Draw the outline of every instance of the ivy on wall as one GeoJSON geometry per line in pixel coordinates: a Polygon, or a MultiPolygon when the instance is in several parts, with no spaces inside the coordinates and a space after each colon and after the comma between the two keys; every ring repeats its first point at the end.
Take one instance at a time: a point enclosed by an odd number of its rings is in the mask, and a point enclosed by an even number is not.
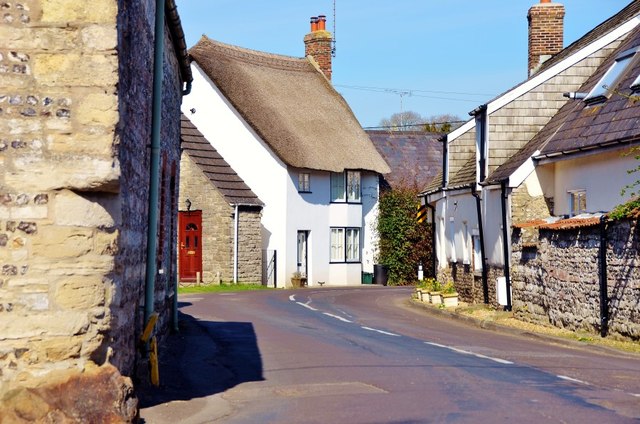
{"type": "Polygon", "coordinates": [[[432,263],[432,234],[431,225],[425,222],[419,223],[416,217],[419,205],[417,189],[405,186],[387,190],[381,193],[379,205],[379,213],[377,230],[379,239],[378,263],[388,266],[389,284],[396,285],[413,284],[417,279],[418,266],[422,264],[425,278],[431,277],[432,263]]]}

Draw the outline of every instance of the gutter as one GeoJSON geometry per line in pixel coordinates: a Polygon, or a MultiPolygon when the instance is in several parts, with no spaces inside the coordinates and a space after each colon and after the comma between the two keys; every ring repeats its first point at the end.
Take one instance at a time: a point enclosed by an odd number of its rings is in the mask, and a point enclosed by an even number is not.
{"type": "Polygon", "coordinates": [[[156,0],[156,8],[154,38],[154,54],[152,108],[152,131],[151,148],[148,215],[146,262],[145,295],[144,322],[146,326],[151,315],[154,311],[154,304],[155,286],[157,271],[157,252],[158,242],[157,238],[158,226],[160,149],[162,100],[162,84],[164,76],[163,69],[165,12],[165,0],[156,0]]]}
{"type": "Polygon", "coordinates": [[[606,228],[607,220],[606,215],[603,214],[600,218],[600,239],[599,252],[600,272],[599,278],[600,282],[599,286],[600,304],[600,329],[601,337],[606,337],[608,330],[609,309],[608,308],[607,255],[607,237],[606,228]]]}
{"type": "Polygon", "coordinates": [[[437,267],[436,260],[437,262],[436,241],[436,222],[435,215],[436,211],[435,207],[431,205],[425,201],[425,205],[431,212],[431,224],[432,240],[431,244],[432,250],[432,275],[435,279],[437,275],[437,267]]]}
{"type": "Polygon", "coordinates": [[[239,232],[239,205],[235,203],[234,224],[234,241],[233,264],[233,280],[234,284],[238,284],[238,268],[239,232]]]}
{"type": "Polygon", "coordinates": [[[512,309],[511,287],[510,272],[510,256],[508,227],[507,216],[507,202],[508,196],[505,181],[501,181],[501,196],[502,216],[503,238],[504,273],[506,285],[507,306],[506,304],[505,308],[506,311],[511,311],[512,309]]]}
{"type": "MultiPolygon", "coordinates": [[[[165,21],[168,20],[168,25],[174,47],[179,60],[181,78],[187,87],[181,92],[183,96],[190,93],[193,79],[189,62],[184,33],[174,0],[156,0],[155,4],[156,10],[154,26],[154,55],[152,101],[152,125],[149,179],[149,194],[147,240],[144,299],[144,325],[146,326],[155,309],[155,286],[157,274],[158,224],[160,161],[162,114],[162,85],[164,78],[163,68],[165,31],[165,21]]],[[[172,321],[173,330],[178,332],[178,282],[176,277],[173,288],[172,321]]]]}
{"type": "Polygon", "coordinates": [[[485,249],[483,223],[481,205],[481,199],[475,187],[473,187],[471,193],[476,200],[476,205],[478,221],[481,252],[482,272],[482,280],[484,303],[488,305],[489,301],[488,280],[487,273],[485,249]]]}

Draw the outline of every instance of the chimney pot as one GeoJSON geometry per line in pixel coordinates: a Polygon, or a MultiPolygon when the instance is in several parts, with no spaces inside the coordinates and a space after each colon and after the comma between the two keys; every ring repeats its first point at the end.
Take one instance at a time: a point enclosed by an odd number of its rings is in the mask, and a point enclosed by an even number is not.
{"type": "Polygon", "coordinates": [[[319,15],[318,18],[318,30],[326,30],[326,16],[324,15],[319,15]]]}
{"type": "Polygon", "coordinates": [[[314,17],[316,16],[310,18],[311,28],[311,32],[314,32],[318,30],[318,17],[314,17]]]}

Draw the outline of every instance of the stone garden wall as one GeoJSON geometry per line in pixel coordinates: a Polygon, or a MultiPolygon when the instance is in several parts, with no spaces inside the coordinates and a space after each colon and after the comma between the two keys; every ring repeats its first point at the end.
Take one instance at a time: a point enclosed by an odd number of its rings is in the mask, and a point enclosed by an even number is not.
{"type": "MultiPolygon", "coordinates": [[[[599,258],[600,236],[600,226],[557,230],[541,229],[533,232],[536,243],[530,242],[532,234],[530,229],[514,229],[512,251],[512,267],[513,305],[515,313],[524,320],[554,325],[571,330],[600,331],[600,262],[599,258]]],[[[636,221],[623,220],[607,223],[607,273],[609,320],[609,333],[636,340],[640,339],[640,237],[639,228],[636,221]]]]}
{"type": "MultiPolygon", "coordinates": [[[[32,387],[61,378],[60,373],[78,374],[93,364],[113,363],[118,374],[133,375],[141,355],[136,342],[141,333],[148,203],[152,75],[154,2],[117,0],[0,0],[0,88],[0,297],[0,394],[13,386],[32,387]]],[[[165,64],[161,176],[160,237],[155,303],[160,315],[158,334],[162,334],[169,322],[172,289],[175,278],[175,217],[178,176],[181,85],[175,53],[167,30],[165,64]]]]}

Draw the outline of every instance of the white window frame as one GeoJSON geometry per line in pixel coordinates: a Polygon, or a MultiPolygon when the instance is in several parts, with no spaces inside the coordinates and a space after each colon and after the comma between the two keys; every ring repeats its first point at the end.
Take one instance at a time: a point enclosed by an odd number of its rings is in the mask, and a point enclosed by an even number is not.
{"type": "Polygon", "coordinates": [[[578,189],[574,190],[568,190],[569,200],[569,214],[571,217],[582,214],[587,212],[587,193],[586,189],[578,189]]]}
{"type": "Polygon", "coordinates": [[[300,172],[298,175],[298,191],[301,192],[310,192],[310,173],[306,172],[300,172]]]}
{"type": "Polygon", "coordinates": [[[332,227],[330,230],[330,263],[361,263],[361,228],[357,227],[332,227]]]}
{"type": "Polygon", "coordinates": [[[331,203],[361,203],[361,175],[360,171],[349,170],[339,173],[331,173],[331,203]]]}

